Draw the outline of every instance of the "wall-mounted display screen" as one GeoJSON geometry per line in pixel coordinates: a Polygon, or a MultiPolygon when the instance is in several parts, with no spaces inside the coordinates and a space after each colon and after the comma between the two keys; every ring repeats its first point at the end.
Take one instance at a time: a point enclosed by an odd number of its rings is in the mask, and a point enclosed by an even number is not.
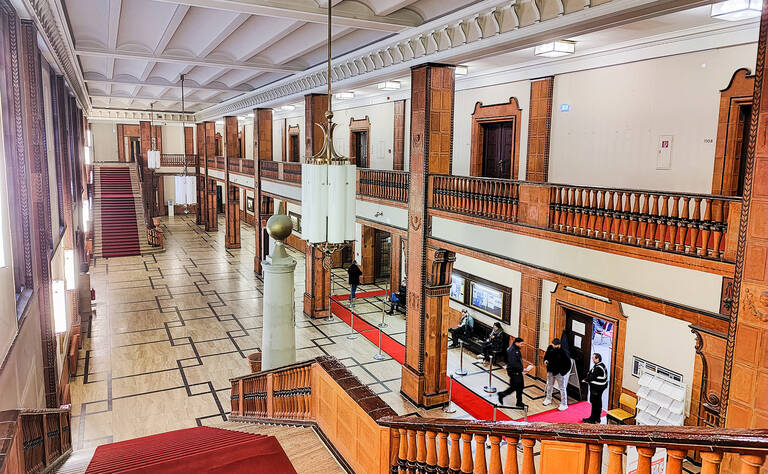
{"type": "Polygon", "coordinates": [[[471,306],[501,319],[503,314],[503,292],[488,286],[473,282],[471,286],[471,298],[470,300],[471,306]]]}
{"type": "Polygon", "coordinates": [[[452,274],[450,298],[464,305],[472,308],[508,324],[510,319],[511,288],[484,279],[455,269],[452,274]]]}

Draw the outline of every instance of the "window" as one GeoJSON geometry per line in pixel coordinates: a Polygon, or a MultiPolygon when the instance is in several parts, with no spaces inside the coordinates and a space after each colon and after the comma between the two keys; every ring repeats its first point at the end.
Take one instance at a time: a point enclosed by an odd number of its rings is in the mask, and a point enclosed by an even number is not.
{"type": "Polygon", "coordinates": [[[511,288],[503,286],[476,276],[465,273],[459,270],[455,270],[452,274],[450,298],[462,304],[473,308],[493,318],[508,324],[510,319],[511,288]]]}

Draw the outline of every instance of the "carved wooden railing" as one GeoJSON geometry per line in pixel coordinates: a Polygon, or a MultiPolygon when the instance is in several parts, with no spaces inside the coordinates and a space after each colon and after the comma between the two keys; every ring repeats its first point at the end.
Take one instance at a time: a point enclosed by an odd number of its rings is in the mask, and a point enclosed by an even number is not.
{"type": "Polygon", "coordinates": [[[505,474],[545,474],[562,472],[596,474],[601,472],[603,447],[608,449],[608,473],[623,473],[623,456],[627,446],[636,446],[638,451],[638,463],[637,474],[650,474],[652,458],[657,448],[667,449],[666,470],[667,474],[681,474],[683,461],[690,450],[701,454],[702,473],[718,473],[724,453],[738,454],[738,463],[742,473],[757,473],[768,452],[768,430],[726,429],[703,429],[699,427],[636,426],[497,422],[485,422],[445,419],[430,419],[410,416],[379,419],[379,424],[391,428],[393,437],[397,437],[398,449],[392,467],[400,472],[447,472],[505,474]],[[533,448],[537,440],[541,442],[537,471],[533,448]],[[522,444],[522,464],[519,472],[517,443],[522,444]],[[486,450],[486,440],[491,446],[486,450]]]}
{"type": "Polygon", "coordinates": [[[230,158],[226,161],[228,161],[228,167],[230,172],[240,172],[241,166],[241,159],[239,158],[230,158]]]}
{"type": "Polygon", "coordinates": [[[207,160],[207,165],[209,169],[215,169],[216,167],[216,158],[214,157],[208,157],[207,160]]]}
{"type": "Polygon", "coordinates": [[[215,168],[223,171],[225,168],[225,158],[222,156],[216,156],[215,164],[215,168]]]}
{"type": "Polygon", "coordinates": [[[614,189],[550,184],[551,188],[549,228],[556,231],[665,251],[710,258],[720,260],[724,255],[729,215],[734,212],[740,213],[740,198],[734,197],[620,189],[614,189]]]}
{"type": "Polygon", "coordinates": [[[240,162],[241,167],[239,171],[244,174],[251,175],[255,174],[254,173],[254,160],[252,159],[241,159],[240,162]]]}
{"type": "Polygon", "coordinates": [[[51,470],[68,456],[72,449],[69,407],[60,409],[35,409],[11,410],[0,412],[0,474],[34,473],[51,470]]]}
{"type": "Polygon", "coordinates": [[[231,380],[232,387],[231,404],[231,414],[236,417],[277,419],[282,420],[308,420],[311,416],[311,406],[310,401],[311,395],[310,380],[311,366],[314,361],[308,361],[277,369],[264,371],[231,380]]]}
{"type": "Polygon", "coordinates": [[[275,180],[279,179],[280,171],[280,162],[274,161],[265,160],[260,162],[261,171],[260,169],[261,177],[264,178],[275,179],[275,180]]]}
{"type": "Polygon", "coordinates": [[[358,168],[357,173],[358,184],[357,191],[359,195],[404,203],[408,202],[409,179],[410,173],[406,171],[380,170],[366,169],[358,168]]]}
{"type": "Polygon", "coordinates": [[[295,162],[281,162],[283,174],[281,178],[288,182],[294,183],[301,184],[302,180],[301,163],[295,162]]]}
{"type": "Polygon", "coordinates": [[[189,167],[195,167],[197,160],[197,155],[193,154],[161,154],[161,166],[168,166],[181,167],[185,166],[185,164],[189,167]]]}
{"type": "Polygon", "coordinates": [[[430,206],[436,209],[508,222],[516,222],[517,218],[519,202],[519,182],[511,180],[442,175],[429,175],[429,190],[430,206]]]}
{"type": "Polygon", "coordinates": [[[264,178],[288,182],[288,183],[301,184],[301,163],[295,162],[288,162],[264,160],[260,161],[261,171],[261,177],[264,178]]]}

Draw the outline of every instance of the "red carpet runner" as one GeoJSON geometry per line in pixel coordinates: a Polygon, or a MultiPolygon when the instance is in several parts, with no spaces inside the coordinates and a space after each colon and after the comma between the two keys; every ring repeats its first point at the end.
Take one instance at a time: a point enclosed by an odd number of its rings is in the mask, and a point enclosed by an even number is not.
{"type": "Polygon", "coordinates": [[[99,446],[96,450],[86,472],[87,474],[148,472],[155,473],[217,473],[296,474],[284,451],[275,437],[233,431],[207,427],[190,428],[99,446]]]}
{"type": "Polygon", "coordinates": [[[139,255],[140,249],[132,185],[129,168],[124,167],[103,167],[99,168],[100,186],[102,257],[113,257],[139,255]]]}
{"type": "MultiPolygon", "coordinates": [[[[452,401],[476,419],[489,421],[493,420],[493,404],[465,386],[455,377],[453,388],[452,401]]],[[[568,409],[561,412],[556,408],[527,417],[529,422],[572,423],[582,423],[582,418],[589,417],[591,406],[586,400],[570,405],[568,409]]],[[[381,349],[400,364],[404,364],[405,352],[405,347],[394,339],[382,332],[381,349]]],[[[354,322],[354,329],[375,344],[378,344],[378,328],[369,323],[356,315],[354,322]]],[[[351,315],[350,310],[336,301],[344,301],[349,299],[349,295],[334,295],[333,300],[333,313],[348,325],[350,324],[351,315]]],[[[379,296],[386,293],[382,290],[356,294],[358,298],[379,296]]],[[[514,419],[498,410],[495,418],[499,421],[509,421],[514,419]]],[[[522,421],[523,417],[513,420],[522,421]]],[[[606,412],[604,410],[601,415],[605,416],[606,412]]],[[[450,385],[450,376],[447,381],[450,385]]]]}

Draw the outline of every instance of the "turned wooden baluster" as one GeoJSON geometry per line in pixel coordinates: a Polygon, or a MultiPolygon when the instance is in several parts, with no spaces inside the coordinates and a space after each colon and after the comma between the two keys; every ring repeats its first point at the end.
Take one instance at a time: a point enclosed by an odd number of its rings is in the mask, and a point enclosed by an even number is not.
{"type": "Polygon", "coordinates": [[[573,206],[574,202],[573,189],[567,187],[566,191],[567,203],[567,213],[565,221],[565,232],[570,233],[573,226],[574,220],[574,211],[573,206]]]}
{"type": "Polygon", "coordinates": [[[693,198],[694,204],[690,220],[688,224],[688,235],[686,243],[685,252],[691,254],[697,254],[697,244],[699,232],[699,225],[698,221],[700,220],[701,212],[701,198],[693,198]]]}
{"type": "Polygon", "coordinates": [[[449,464],[450,459],[448,449],[448,442],[447,444],[448,433],[441,432],[437,434],[437,449],[438,447],[437,461],[438,471],[443,472],[447,471],[449,464]]]}
{"type": "Polygon", "coordinates": [[[559,187],[552,187],[550,190],[550,217],[549,226],[554,230],[559,230],[559,220],[560,212],[559,208],[560,204],[559,195],[559,187]]]}
{"type": "Polygon", "coordinates": [[[481,183],[482,194],[481,198],[482,206],[482,215],[487,218],[490,214],[489,205],[489,201],[488,197],[490,196],[489,188],[492,183],[486,181],[481,183]]]}
{"type": "Polygon", "coordinates": [[[426,465],[427,450],[426,445],[425,435],[425,431],[419,429],[416,433],[416,459],[418,467],[419,472],[423,472],[426,465]]]}
{"type": "Polygon", "coordinates": [[[500,447],[501,437],[499,436],[491,435],[489,436],[490,448],[490,453],[488,467],[488,474],[503,474],[502,467],[500,447]]]}
{"type": "Polygon", "coordinates": [[[682,197],[680,218],[677,223],[678,230],[677,233],[677,238],[675,244],[675,252],[685,252],[685,247],[686,239],[688,232],[687,222],[689,218],[690,202],[690,197],[682,197]]]}
{"type": "Polygon", "coordinates": [[[670,221],[668,226],[669,234],[668,244],[665,245],[665,249],[672,251],[675,250],[677,239],[677,232],[679,228],[679,204],[680,196],[672,196],[670,199],[671,211],[670,216],[670,221]]]}
{"type": "Polygon", "coordinates": [[[658,236],[658,240],[655,247],[666,251],[668,245],[667,234],[668,226],[667,221],[669,202],[669,197],[660,194],[659,199],[659,213],[658,236]]]}
{"type": "Polygon", "coordinates": [[[535,474],[535,468],[533,448],[535,444],[535,440],[528,438],[522,438],[523,451],[522,474],[535,474]]]}
{"type": "Polygon", "coordinates": [[[604,236],[603,228],[604,216],[604,197],[605,193],[601,190],[597,190],[597,199],[595,207],[596,218],[595,219],[593,235],[594,238],[603,238],[604,236]]]}
{"type": "Polygon", "coordinates": [[[574,217],[573,224],[572,232],[575,234],[583,234],[583,218],[584,216],[582,206],[583,190],[578,188],[574,189],[575,199],[574,217]]]}
{"type": "MultiPolygon", "coordinates": [[[[282,396],[277,396],[279,397],[274,397],[276,408],[276,412],[277,416],[282,418],[284,415],[284,405],[282,396]]],[[[283,374],[274,374],[274,380],[273,393],[282,390],[283,384],[283,374]]]]}
{"type": "Polygon", "coordinates": [[[472,439],[472,434],[468,433],[461,433],[462,442],[462,446],[461,455],[462,460],[461,465],[461,473],[473,473],[473,464],[471,443],[472,439]]]}
{"type": "Polygon", "coordinates": [[[702,464],[700,474],[719,474],[720,470],[720,466],[722,459],[722,453],[718,452],[701,452],[702,464]]]}
{"type": "Polygon", "coordinates": [[[740,454],[739,456],[741,467],[741,474],[758,474],[765,460],[765,455],[747,454],[740,454]]]}
{"type": "Polygon", "coordinates": [[[712,246],[708,250],[708,255],[712,257],[721,257],[720,246],[721,240],[723,235],[721,225],[724,221],[723,205],[725,204],[720,200],[714,200],[712,203],[712,220],[714,224],[713,234],[712,232],[713,240],[712,246]]]}
{"type": "Polygon", "coordinates": [[[436,434],[434,431],[426,431],[426,453],[425,464],[429,470],[429,468],[434,469],[437,465],[437,457],[436,434]]]}
{"type": "Polygon", "coordinates": [[[611,240],[613,239],[613,235],[612,231],[614,219],[613,211],[613,207],[614,193],[611,191],[606,191],[606,198],[605,209],[604,213],[605,217],[603,223],[603,238],[611,240]]]}
{"type": "Polygon", "coordinates": [[[488,198],[490,202],[490,213],[492,219],[499,220],[500,218],[499,209],[499,205],[500,191],[499,182],[493,182],[490,189],[490,195],[488,198]]]}
{"type": "Polygon", "coordinates": [[[451,440],[450,447],[449,467],[452,472],[458,472],[462,464],[461,460],[460,445],[460,434],[452,432],[449,435],[451,440]]]}
{"type": "Polygon", "coordinates": [[[506,457],[505,461],[504,474],[518,474],[517,448],[518,438],[506,437],[507,444],[506,451],[506,457]]]}
{"type": "Polygon", "coordinates": [[[408,443],[406,430],[402,428],[398,429],[399,435],[398,467],[399,474],[405,474],[407,471],[408,443]]]}
{"type": "Polygon", "coordinates": [[[474,434],[475,446],[475,454],[474,467],[473,474],[488,474],[485,454],[485,445],[486,435],[482,434],[474,434]]]}
{"type": "Polygon", "coordinates": [[[482,182],[478,180],[474,179],[471,182],[472,187],[473,213],[475,215],[482,215],[482,210],[481,187],[482,182]]]}
{"type": "Polygon", "coordinates": [[[466,192],[465,185],[467,181],[463,178],[453,178],[453,185],[455,192],[455,202],[452,207],[454,209],[461,209],[462,211],[467,209],[466,192]]]}
{"type": "Polygon", "coordinates": [[[600,474],[601,470],[602,460],[602,445],[598,444],[588,444],[588,451],[587,474],[600,474]]]}
{"type": "Polygon", "coordinates": [[[407,431],[408,440],[407,461],[408,472],[412,473],[416,472],[417,466],[417,450],[416,431],[411,429],[407,431]]]}
{"type": "Polygon", "coordinates": [[[632,201],[631,206],[631,215],[628,217],[629,221],[629,225],[627,233],[627,242],[630,244],[635,244],[638,242],[637,235],[638,225],[639,201],[640,197],[639,193],[630,192],[628,195],[627,199],[632,201]]]}
{"type": "Polygon", "coordinates": [[[682,474],[682,464],[686,454],[684,450],[672,449],[668,449],[667,453],[668,457],[667,456],[666,473],[669,474],[682,474]]]}
{"type": "Polygon", "coordinates": [[[512,213],[512,207],[509,202],[507,198],[511,195],[509,183],[502,183],[500,187],[500,199],[502,200],[502,204],[500,206],[500,219],[509,221],[512,213]]]}
{"type": "Polygon", "coordinates": [[[586,235],[590,237],[594,234],[596,215],[595,209],[596,205],[596,191],[593,189],[589,189],[587,198],[588,212],[587,211],[588,216],[586,226],[586,235]]]}
{"type": "Polygon", "coordinates": [[[638,461],[637,474],[651,474],[651,461],[656,449],[657,448],[651,447],[637,447],[638,457],[638,461]]]}
{"type": "Polygon", "coordinates": [[[513,209],[510,221],[517,222],[519,203],[519,183],[515,183],[510,185],[511,197],[513,200],[513,205],[512,203],[513,209]]]}
{"type": "Polygon", "coordinates": [[[612,219],[611,236],[611,240],[616,241],[620,239],[620,231],[623,220],[621,216],[622,199],[622,195],[618,192],[612,192],[613,196],[613,200],[612,219]]]}
{"type": "MultiPolygon", "coordinates": [[[[294,396],[286,393],[286,410],[288,418],[295,418],[294,396]]],[[[295,371],[292,369],[286,372],[286,390],[291,391],[295,387],[295,383],[294,376],[295,371]]]]}
{"type": "Polygon", "coordinates": [[[700,223],[701,235],[701,246],[697,250],[697,254],[704,256],[708,254],[710,236],[711,232],[709,222],[712,218],[712,211],[713,203],[712,199],[707,199],[706,203],[702,202],[703,210],[703,216],[700,223]]]}
{"type": "Polygon", "coordinates": [[[626,447],[619,445],[608,445],[609,457],[609,461],[607,474],[623,474],[623,461],[622,457],[626,447]]]}
{"type": "Polygon", "coordinates": [[[656,236],[658,213],[659,197],[653,194],[649,194],[648,198],[651,203],[650,205],[651,209],[648,215],[648,231],[646,239],[646,246],[648,247],[655,246],[657,241],[656,236]]]}
{"type": "Polygon", "coordinates": [[[582,215],[580,233],[582,235],[591,235],[591,226],[594,220],[594,207],[593,209],[594,190],[588,189],[583,190],[582,215]]]}

